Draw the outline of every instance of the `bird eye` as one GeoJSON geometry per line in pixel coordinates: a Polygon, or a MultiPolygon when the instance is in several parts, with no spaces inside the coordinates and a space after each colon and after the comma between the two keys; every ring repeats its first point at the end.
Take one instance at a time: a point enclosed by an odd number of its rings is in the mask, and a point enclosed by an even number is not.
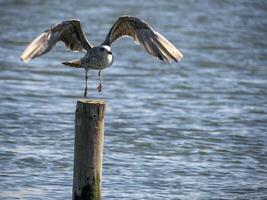
{"type": "Polygon", "coordinates": [[[100,49],[101,51],[105,51],[105,48],[101,47],[100,49]]]}

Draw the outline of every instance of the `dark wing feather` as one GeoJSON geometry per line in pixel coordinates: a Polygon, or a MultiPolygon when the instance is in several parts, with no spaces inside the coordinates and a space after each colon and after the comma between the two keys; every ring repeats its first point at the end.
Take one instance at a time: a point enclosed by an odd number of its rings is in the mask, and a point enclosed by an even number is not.
{"type": "Polygon", "coordinates": [[[108,45],[110,46],[113,42],[122,37],[125,36],[131,37],[135,42],[141,45],[145,48],[147,52],[156,57],[162,60],[170,62],[173,60],[177,62],[183,58],[182,53],[178,49],[159,33],[155,31],[145,22],[135,17],[127,16],[119,17],[110,30],[105,40],[101,45],[108,45]]]}
{"type": "Polygon", "coordinates": [[[29,60],[42,55],[50,51],[57,42],[60,41],[64,42],[66,46],[66,48],[72,51],[82,51],[83,49],[87,50],[91,48],[92,46],[87,40],[85,35],[81,27],[80,21],[78,20],[68,20],[70,21],[65,21],[58,24],[50,28],[42,33],[33,40],[27,47],[22,54],[20,58],[24,61],[29,61],[29,60]]]}

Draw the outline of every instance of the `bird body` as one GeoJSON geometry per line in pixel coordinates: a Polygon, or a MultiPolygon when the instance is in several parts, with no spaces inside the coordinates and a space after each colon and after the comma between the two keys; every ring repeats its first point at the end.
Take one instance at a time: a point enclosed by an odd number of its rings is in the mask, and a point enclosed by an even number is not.
{"type": "Polygon", "coordinates": [[[64,21],[51,27],[42,33],[31,42],[21,55],[21,60],[26,62],[42,55],[50,51],[57,42],[61,41],[65,43],[67,49],[74,51],[79,51],[86,50],[86,54],[81,58],[70,61],[62,62],[62,64],[72,67],[80,68],[84,68],[86,73],[85,77],[86,83],[85,85],[84,96],[87,97],[87,73],[89,69],[99,70],[98,74],[100,83],[98,87],[98,91],[101,91],[103,86],[101,78],[101,70],[102,70],[111,66],[113,62],[113,55],[111,51],[111,44],[123,36],[130,37],[137,43],[143,46],[148,53],[164,61],[171,62],[173,59],[175,62],[180,61],[183,56],[179,50],[159,33],[155,31],[144,21],[138,18],[130,16],[121,16],[116,21],[111,28],[104,41],[100,46],[94,46],[88,42],[83,31],[79,20],[72,20],[64,21]]]}
{"type": "Polygon", "coordinates": [[[87,51],[85,55],[82,58],[70,61],[62,62],[62,64],[67,65],[72,67],[81,68],[79,67],[90,69],[98,70],[102,70],[111,66],[113,62],[113,56],[111,52],[111,48],[109,46],[103,45],[101,45],[103,46],[93,47],[87,51]]]}
{"type": "Polygon", "coordinates": [[[101,70],[102,70],[111,66],[113,62],[113,56],[111,52],[111,48],[110,47],[105,45],[101,45],[101,46],[91,48],[85,55],[81,60],[81,65],[90,69],[101,70]]]}

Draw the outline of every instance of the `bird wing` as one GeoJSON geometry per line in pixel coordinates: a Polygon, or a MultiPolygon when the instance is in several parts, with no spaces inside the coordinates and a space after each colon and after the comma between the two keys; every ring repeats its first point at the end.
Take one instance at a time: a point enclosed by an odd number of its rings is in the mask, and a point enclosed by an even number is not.
{"type": "Polygon", "coordinates": [[[156,57],[164,61],[172,62],[172,60],[176,61],[180,61],[183,56],[181,52],[172,44],[164,37],[159,33],[153,30],[151,26],[142,20],[138,18],[130,16],[123,16],[119,17],[112,27],[107,35],[105,41],[101,44],[110,46],[113,42],[122,37],[125,36],[131,37],[136,43],[141,45],[145,48],[147,52],[156,57]]]}
{"type": "Polygon", "coordinates": [[[42,33],[33,40],[27,47],[22,54],[20,58],[24,61],[29,61],[29,60],[42,55],[50,51],[53,47],[58,41],[61,41],[65,43],[66,48],[72,51],[82,51],[83,49],[87,50],[91,48],[92,48],[92,46],[87,40],[85,35],[83,31],[79,20],[71,20],[67,21],[64,21],[60,23],[53,26],[42,33]]]}

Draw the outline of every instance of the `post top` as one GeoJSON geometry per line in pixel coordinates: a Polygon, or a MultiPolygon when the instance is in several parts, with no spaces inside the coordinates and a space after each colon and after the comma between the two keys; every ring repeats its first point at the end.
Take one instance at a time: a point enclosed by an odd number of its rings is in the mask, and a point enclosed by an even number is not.
{"type": "Polygon", "coordinates": [[[78,99],[77,103],[80,103],[78,102],[85,104],[101,104],[105,105],[105,101],[100,99],[78,99]]]}

